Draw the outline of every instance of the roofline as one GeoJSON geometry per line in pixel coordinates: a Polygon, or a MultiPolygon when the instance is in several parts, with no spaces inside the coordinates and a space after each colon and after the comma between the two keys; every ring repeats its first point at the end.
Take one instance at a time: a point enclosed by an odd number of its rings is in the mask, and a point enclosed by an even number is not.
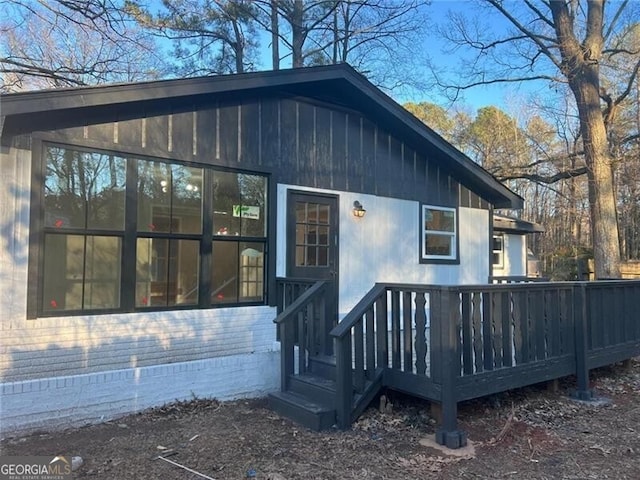
{"type": "Polygon", "coordinates": [[[342,77],[348,80],[348,74],[362,76],[346,64],[337,65],[286,69],[274,71],[246,72],[246,73],[177,79],[169,79],[146,81],[131,83],[118,83],[12,93],[8,94],[0,94],[2,101],[2,115],[6,116],[41,112],[47,110],[86,108],[150,100],[157,100],[250,90],[338,79],[342,77]],[[335,75],[341,69],[343,75],[335,75]]]}
{"type": "Polygon", "coordinates": [[[542,233],[546,231],[543,226],[537,223],[526,221],[518,218],[500,215],[494,215],[493,220],[493,227],[494,231],[509,233],[516,233],[520,234],[533,233],[542,233]]]}
{"type": "Polygon", "coordinates": [[[347,64],[322,66],[181,79],[158,80],[132,83],[53,89],[0,95],[0,102],[2,118],[0,122],[0,137],[5,138],[6,117],[26,116],[44,112],[67,111],[139,102],[155,102],[167,99],[269,89],[328,81],[347,81],[372,101],[367,107],[374,110],[379,107],[396,122],[407,129],[414,141],[426,140],[455,163],[449,166],[459,177],[473,183],[479,183],[483,190],[493,193],[491,203],[497,208],[521,209],[525,201],[492,175],[443,138],[347,64]]]}

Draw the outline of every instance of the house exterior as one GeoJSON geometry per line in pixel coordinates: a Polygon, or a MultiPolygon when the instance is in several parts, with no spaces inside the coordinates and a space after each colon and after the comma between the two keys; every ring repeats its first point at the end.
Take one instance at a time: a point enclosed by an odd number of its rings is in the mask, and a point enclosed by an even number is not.
{"type": "Polygon", "coordinates": [[[540,262],[527,247],[527,235],[544,232],[544,228],[540,225],[517,218],[494,214],[493,221],[492,264],[494,277],[521,277],[536,278],[541,277],[540,262]]]}
{"type": "Polygon", "coordinates": [[[493,208],[520,208],[523,201],[347,65],[13,94],[0,96],[1,119],[0,188],[0,289],[3,299],[0,327],[1,434],[94,422],[172,401],[200,397],[231,398],[261,396],[279,388],[279,349],[274,326],[277,278],[324,278],[336,285],[336,309],[341,319],[376,282],[460,284],[483,283],[489,278],[493,208]]]}

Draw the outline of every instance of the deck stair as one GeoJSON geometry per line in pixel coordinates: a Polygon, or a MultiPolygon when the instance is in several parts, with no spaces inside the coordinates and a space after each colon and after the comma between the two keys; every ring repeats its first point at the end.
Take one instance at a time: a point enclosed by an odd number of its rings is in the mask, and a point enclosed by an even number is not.
{"type": "MultiPolygon", "coordinates": [[[[275,392],[269,395],[269,403],[271,408],[278,413],[312,430],[320,431],[338,427],[337,406],[338,398],[336,382],[336,367],[335,356],[321,355],[309,358],[309,372],[288,375],[288,387],[280,392],[275,392]]],[[[365,381],[362,391],[353,391],[351,404],[353,406],[348,424],[354,421],[375,397],[380,386],[370,381],[365,381]]]]}
{"type": "Polygon", "coordinates": [[[290,374],[288,378],[288,388],[283,391],[272,393],[269,397],[269,402],[272,409],[278,413],[289,418],[310,429],[317,431],[331,429],[336,423],[336,393],[335,370],[335,357],[321,356],[316,358],[309,358],[310,371],[302,374],[290,374]]]}
{"type": "Polygon", "coordinates": [[[348,428],[382,387],[382,370],[376,369],[365,370],[361,364],[352,362],[352,356],[341,349],[334,355],[334,349],[340,345],[332,336],[336,326],[337,312],[331,312],[326,300],[330,283],[325,281],[311,282],[304,286],[300,281],[290,283],[279,295],[278,315],[275,321],[281,346],[281,390],[269,395],[269,403],[273,410],[313,430],[325,430],[333,427],[348,428]],[[337,366],[344,365],[341,372],[337,366]],[[359,367],[359,373],[354,372],[359,367]],[[351,380],[357,378],[357,383],[351,380]]]}

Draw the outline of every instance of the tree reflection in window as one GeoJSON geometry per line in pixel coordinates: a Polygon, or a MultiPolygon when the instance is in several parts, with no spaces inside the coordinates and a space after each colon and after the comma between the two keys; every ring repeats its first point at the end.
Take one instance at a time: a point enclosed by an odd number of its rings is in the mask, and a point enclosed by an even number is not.
{"type": "Polygon", "coordinates": [[[44,228],[42,284],[42,311],[102,309],[114,309],[120,306],[121,271],[120,266],[124,225],[126,171],[126,160],[119,156],[96,152],[87,152],[48,146],[45,150],[44,209],[44,228]]]}
{"type": "Polygon", "coordinates": [[[197,167],[167,161],[126,158],[122,155],[45,145],[42,152],[45,171],[42,193],[42,211],[41,260],[37,274],[40,296],[38,313],[68,312],[105,309],[121,311],[179,306],[207,307],[218,304],[263,303],[265,294],[266,217],[267,177],[255,174],[221,171],[208,167],[197,167]],[[211,195],[206,216],[203,211],[203,191],[211,195]],[[207,280],[201,280],[201,271],[207,271],[207,280]]]}

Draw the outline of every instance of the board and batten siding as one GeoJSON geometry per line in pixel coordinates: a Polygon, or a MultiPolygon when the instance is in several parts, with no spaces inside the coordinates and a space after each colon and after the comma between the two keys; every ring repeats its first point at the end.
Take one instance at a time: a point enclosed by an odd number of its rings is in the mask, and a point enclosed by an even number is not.
{"type": "Polygon", "coordinates": [[[339,215],[339,318],[344,317],[351,309],[377,282],[390,283],[440,284],[484,284],[489,275],[489,210],[458,207],[459,264],[419,263],[420,227],[420,203],[412,201],[328,190],[311,189],[290,185],[278,185],[277,260],[277,276],[286,276],[286,206],[288,189],[338,195],[339,215]],[[356,218],[352,215],[353,203],[356,199],[367,209],[364,218],[356,218]]]}
{"type": "Polygon", "coordinates": [[[84,124],[45,133],[43,138],[66,143],[153,157],[249,170],[272,172],[276,182],[325,189],[356,192],[434,204],[489,209],[488,203],[448,174],[442,166],[445,161],[436,151],[419,153],[412,147],[357,112],[341,110],[302,99],[270,98],[216,101],[209,103],[171,105],[168,101],[164,111],[120,112],[114,107],[109,121],[99,117],[83,118],[84,124]]]}

